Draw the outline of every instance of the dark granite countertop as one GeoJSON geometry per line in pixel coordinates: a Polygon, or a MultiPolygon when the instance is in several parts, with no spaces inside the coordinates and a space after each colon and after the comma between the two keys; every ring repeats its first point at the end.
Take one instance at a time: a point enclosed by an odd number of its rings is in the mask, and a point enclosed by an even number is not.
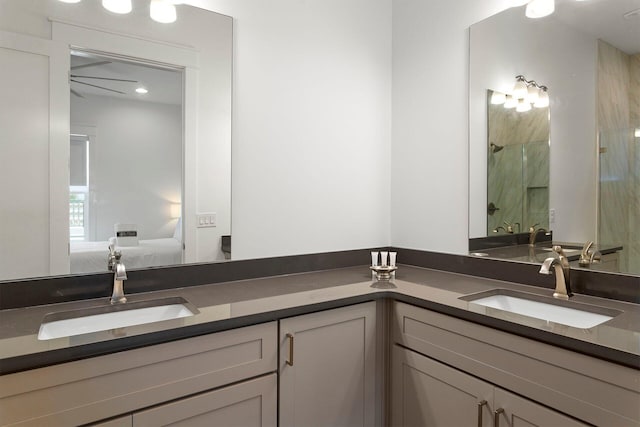
{"type": "Polygon", "coordinates": [[[37,338],[40,325],[45,314],[109,305],[108,298],[20,308],[0,311],[0,374],[6,374],[150,345],[275,320],[300,314],[384,298],[391,298],[575,351],[627,366],[640,367],[640,305],[577,294],[570,301],[618,310],[621,314],[602,324],[588,329],[581,329],[489,308],[461,300],[462,296],[499,288],[529,293],[553,299],[549,289],[409,266],[400,265],[396,279],[389,282],[372,282],[368,267],[364,266],[189,287],[130,295],[129,302],[180,296],[198,308],[199,313],[190,317],[42,341],[37,338]]]}

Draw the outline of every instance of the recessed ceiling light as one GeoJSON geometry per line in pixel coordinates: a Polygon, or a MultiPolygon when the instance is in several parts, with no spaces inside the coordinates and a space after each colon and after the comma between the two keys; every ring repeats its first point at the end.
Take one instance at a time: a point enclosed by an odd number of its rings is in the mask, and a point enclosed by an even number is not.
{"type": "Polygon", "coordinates": [[[141,94],[147,94],[148,92],[148,90],[147,89],[143,87],[140,87],[135,89],[136,93],[141,94]]]}

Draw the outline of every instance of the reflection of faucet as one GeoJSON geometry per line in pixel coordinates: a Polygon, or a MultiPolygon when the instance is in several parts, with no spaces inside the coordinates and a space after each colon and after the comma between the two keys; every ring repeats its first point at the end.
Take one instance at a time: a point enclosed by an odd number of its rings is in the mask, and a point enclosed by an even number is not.
{"type": "Polygon", "coordinates": [[[111,304],[121,303],[125,303],[127,300],[124,294],[123,285],[123,281],[127,279],[126,269],[124,265],[121,261],[121,252],[115,251],[115,247],[112,242],[109,246],[108,269],[114,272],[114,279],[113,292],[110,300],[111,304]]]}
{"type": "Polygon", "coordinates": [[[521,228],[521,226],[519,222],[511,223],[506,222],[508,221],[504,221],[504,225],[505,223],[507,233],[512,234],[514,233],[514,225],[517,225],[518,230],[518,234],[520,232],[521,228]]]}
{"type": "Polygon", "coordinates": [[[593,241],[589,241],[585,243],[582,249],[579,261],[579,265],[583,267],[587,267],[594,263],[599,263],[601,260],[601,255],[599,251],[597,251],[594,247],[592,251],[593,241]]]}
{"type": "Polygon", "coordinates": [[[504,228],[505,227],[499,226],[495,228],[491,231],[494,233],[498,233],[500,229],[501,230],[502,230],[506,232],[508,231],[504,228]]]}
{"type": "Polygon", "coordinates": [[[529,245],[534,247],[537,235],[541,232],[543,232],[547,235],[549,235],[549,231],[543,228],[536,228],[539,224],[537,223],[529,227],[529,234],[530,232],[529,239],[529,245]]]}
{"type": "Polygon", "coordinates": [[[573,295],[570,285],[570,269],[568,260],[560,246],[553,246],[553,252],[557,255],[545,259],[539,271],[542,274],[552,274],[551,267],[554,267],[556,282],[555,292],[554,292],[553,297],[561,299],[567,299],[573,295]]]}

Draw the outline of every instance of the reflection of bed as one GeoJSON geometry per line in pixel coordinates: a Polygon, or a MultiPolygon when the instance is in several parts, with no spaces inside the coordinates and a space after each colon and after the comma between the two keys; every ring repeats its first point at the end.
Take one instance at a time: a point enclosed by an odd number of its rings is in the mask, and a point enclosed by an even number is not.
{"type": "MultiPolygon", "coordinates": [[[[182,260],[182,246],[179,240],[173,237],[147,240],[140,240],[138,246],[116,247],[122,254],[122,262],[127,269],[157,266],[163,266],[181,264],[182,260]]],[[[108,242],[104,241],[92,242],[72,241],[70,245],[70,259],[71,273],[85,273],[103,271],[107,271],[108,242]]]]}

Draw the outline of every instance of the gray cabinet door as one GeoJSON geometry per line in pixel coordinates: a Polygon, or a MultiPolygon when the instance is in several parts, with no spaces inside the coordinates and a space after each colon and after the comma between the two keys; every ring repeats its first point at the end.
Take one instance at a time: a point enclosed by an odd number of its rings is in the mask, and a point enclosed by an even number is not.
{"type": "Polygon", "coordinates": [[[537,426],[586,427],[587,425],[572,418],[502,389],[496,387],[494,397],[494,408],[500,412],[497,416],[495,427],[532,427],[537,426]]]}
{"type": "Polygon", "coordinates": [[[280,427],[297,426],[302,427],[325,426],[375,426],[376,342],[376,306],[374,302],[352,306],[285,319],[280,322],[280,402],[280,427]]]}
{"type": "Polygon", "coordinates": [[[394,344],[392,351],[391,384],[391,426],[448,426],[452,427],[469,426],[492,426],[491,406],[493,399],[493,386],[485,382],[419,354],[394,344]]]}
{"type": "Polygon", "coordinates": [[[199,427],[205,426],[246,427],[277,427],[277,378],[276,373],[212,391],[197,395],[133,414],[133,427],[154,426],[199,427]]]}

